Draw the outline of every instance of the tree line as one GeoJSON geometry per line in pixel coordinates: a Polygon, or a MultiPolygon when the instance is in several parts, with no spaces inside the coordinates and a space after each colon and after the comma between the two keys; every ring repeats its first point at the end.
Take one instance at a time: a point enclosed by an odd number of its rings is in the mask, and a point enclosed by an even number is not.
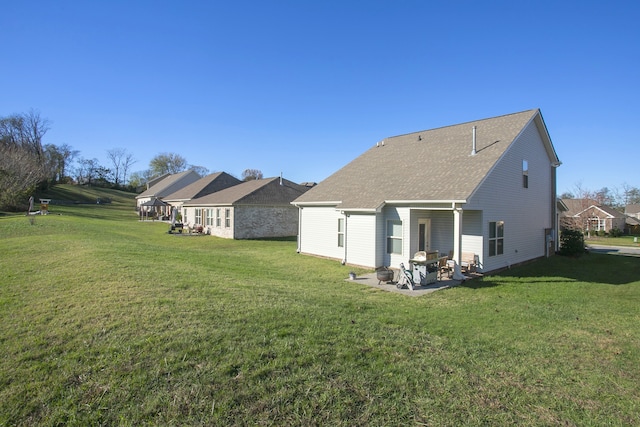
{"type": "Polygon", "coordinates": [[[606,187],[596,190],[587,189],[579,183],[574,186],[572,191],[563,192],[559,197],[563,199],[582,199],[588,201],[594,201],[599,205],[611,207],[623,213],[626,206],[632,204],[640,204],[640,188],[625,183],[619,188],[615,188],[611,189],[606,187]]]}
{"type": "MultiPolygon", "coordinates": [[[[133,165],[137,162],[133,155],[122,148],[114,148],[106,151],[108,164],[103,166],[98,160],[81,157],[79,151],[66,144],[43,144],[43,138],[52,125],[48,119],[42,117],[38,111],[32,110],[26,113],[18,113],[0,118],[0,210],[9,210],[18,211],[24,209],[30,195],[39,190],[45,190],[55,184],[65,183],[121,189],[127,191],[138,192],[142,186],[152,179],[167,174],[173,174],[193,169],[202,177],[210,172],[204,167],[189,164],[184,157],[174,153],[160,153],[151,160],[147,170],[132,172],[133,165]]],[[[262,172],[256,169],[246,169],[242,175],[243,180],[262,179],[262,172]]]]}

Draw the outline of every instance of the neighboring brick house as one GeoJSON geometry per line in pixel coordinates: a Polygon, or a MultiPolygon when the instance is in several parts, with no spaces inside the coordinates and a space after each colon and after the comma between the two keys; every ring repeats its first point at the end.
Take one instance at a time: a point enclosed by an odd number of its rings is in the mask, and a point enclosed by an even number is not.
{"type": "MultiPolygon", "coordinates": [[[[165,197],[194,182],[201,178],[199,174],[192,170],[188,170],[183,172],[167,175],[158,180],[154,181],[152,185],[136,197],[136,210],[140,210],[141,205],[150,202],[155,199],[159,199],[161,200],[165,197]]],[[[162,213],[167,214],[167,212],[162,213]]]]}
{"type": "Polygon", "coordinates": [[[630,204],[625,207],[625,214],[628,216],[633,217],[640,220],[640,204],[630,204]]]}
{"type": "Polygon", "coordinates": [[[271,238],[296,236],[298,230],[298,209],[290,203],[310,188],[281,178],[269,178],[244,182],[202,197],[192,199],[182,205],[183,221],[189,226],[201,225],[206,233],[223,238],[240,239],[271,238]]]}
{"type": "Polygon", "coordinates": [[[629,234],[640,234],[640,204],[630,204],[625,207],[626,223],[626,232],[629,234]]]}
{"type": "Polygon", "coordinates": [[[182,214],[182,205],[190,201],[242,183],[242,181],[225,172],[216,172],[208,175],[162,198],[163,201],[171,205],[171,207],[176,209],[176,213],[182,214]]]}
{"type": "Polygon", "coordinates": [[[567,206],[568,210],[562,213],[560,221],[561,228],[578,229],[587,233],[603,231],[607,233],[614,229],[624,231],[626,224],[626,216],[610,207],[598,204],[597,201],[589,199],[562,199],[562,202],[567,206]]]}

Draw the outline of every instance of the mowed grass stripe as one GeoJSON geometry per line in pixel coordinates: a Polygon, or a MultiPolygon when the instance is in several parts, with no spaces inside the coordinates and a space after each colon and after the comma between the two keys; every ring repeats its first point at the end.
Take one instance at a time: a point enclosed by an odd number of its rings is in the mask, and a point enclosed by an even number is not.
{"type": "Polygon", "coordinates": [[[209,236],[171,236],[167,224],[139,222],[130,205],[122,203],[52,207],[52,216],[37,217],[33,224],[24,216],[0,217],[0,350],[0,424],[13,425],[248,425],[400,425],[514,425],[566,424],[573,425],[633,425],[637,420],[638,392],[640,259],[592,254],[577,259],[553,257],[416,299],[385,292],[344,280],[353,269],[333,261],[295,254],[295,241],[230,241],[209,236]]]}

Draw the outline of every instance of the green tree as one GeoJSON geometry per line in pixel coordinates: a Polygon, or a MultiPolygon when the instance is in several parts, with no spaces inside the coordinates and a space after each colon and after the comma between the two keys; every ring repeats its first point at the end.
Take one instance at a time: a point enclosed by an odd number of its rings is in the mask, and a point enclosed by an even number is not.
{"type": "Polygon", "coordinates": [[[154,176],[160,176],[168,173],[173,174],[181,172],[186,170],[188,165],[186,159],[175,153],[161,153],[154,157],[150,162],[149,168],[153,175],[154,176]]]}

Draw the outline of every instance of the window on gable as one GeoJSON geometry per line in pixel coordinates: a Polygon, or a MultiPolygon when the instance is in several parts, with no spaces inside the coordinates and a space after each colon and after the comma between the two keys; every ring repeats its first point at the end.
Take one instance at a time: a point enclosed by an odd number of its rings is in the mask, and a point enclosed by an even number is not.
{"type": "Polygon", "coordinates": [[[523,188],[528,188],[529,186],[528,172],[529,172],[528,164],[528,160],[523,160],[522,164],[523,184],[523,188]]]}
{"type": "Polygon", "coordinates": [[[402,254],[402,221],[398,220],[387,220],[387,253],[392,254],[402,254]]]}
{"type": "Polygon", "coordinates": [[[338,247],[344,247],[344,218],[339,218],[338,221],[338,247]]]}
{"type": "Polygon", "coordinates": [[[489,256],[493,256],[502,255],[504,252],[504,221],[498,221],[494,222],[489,222],[489,256]]]}

